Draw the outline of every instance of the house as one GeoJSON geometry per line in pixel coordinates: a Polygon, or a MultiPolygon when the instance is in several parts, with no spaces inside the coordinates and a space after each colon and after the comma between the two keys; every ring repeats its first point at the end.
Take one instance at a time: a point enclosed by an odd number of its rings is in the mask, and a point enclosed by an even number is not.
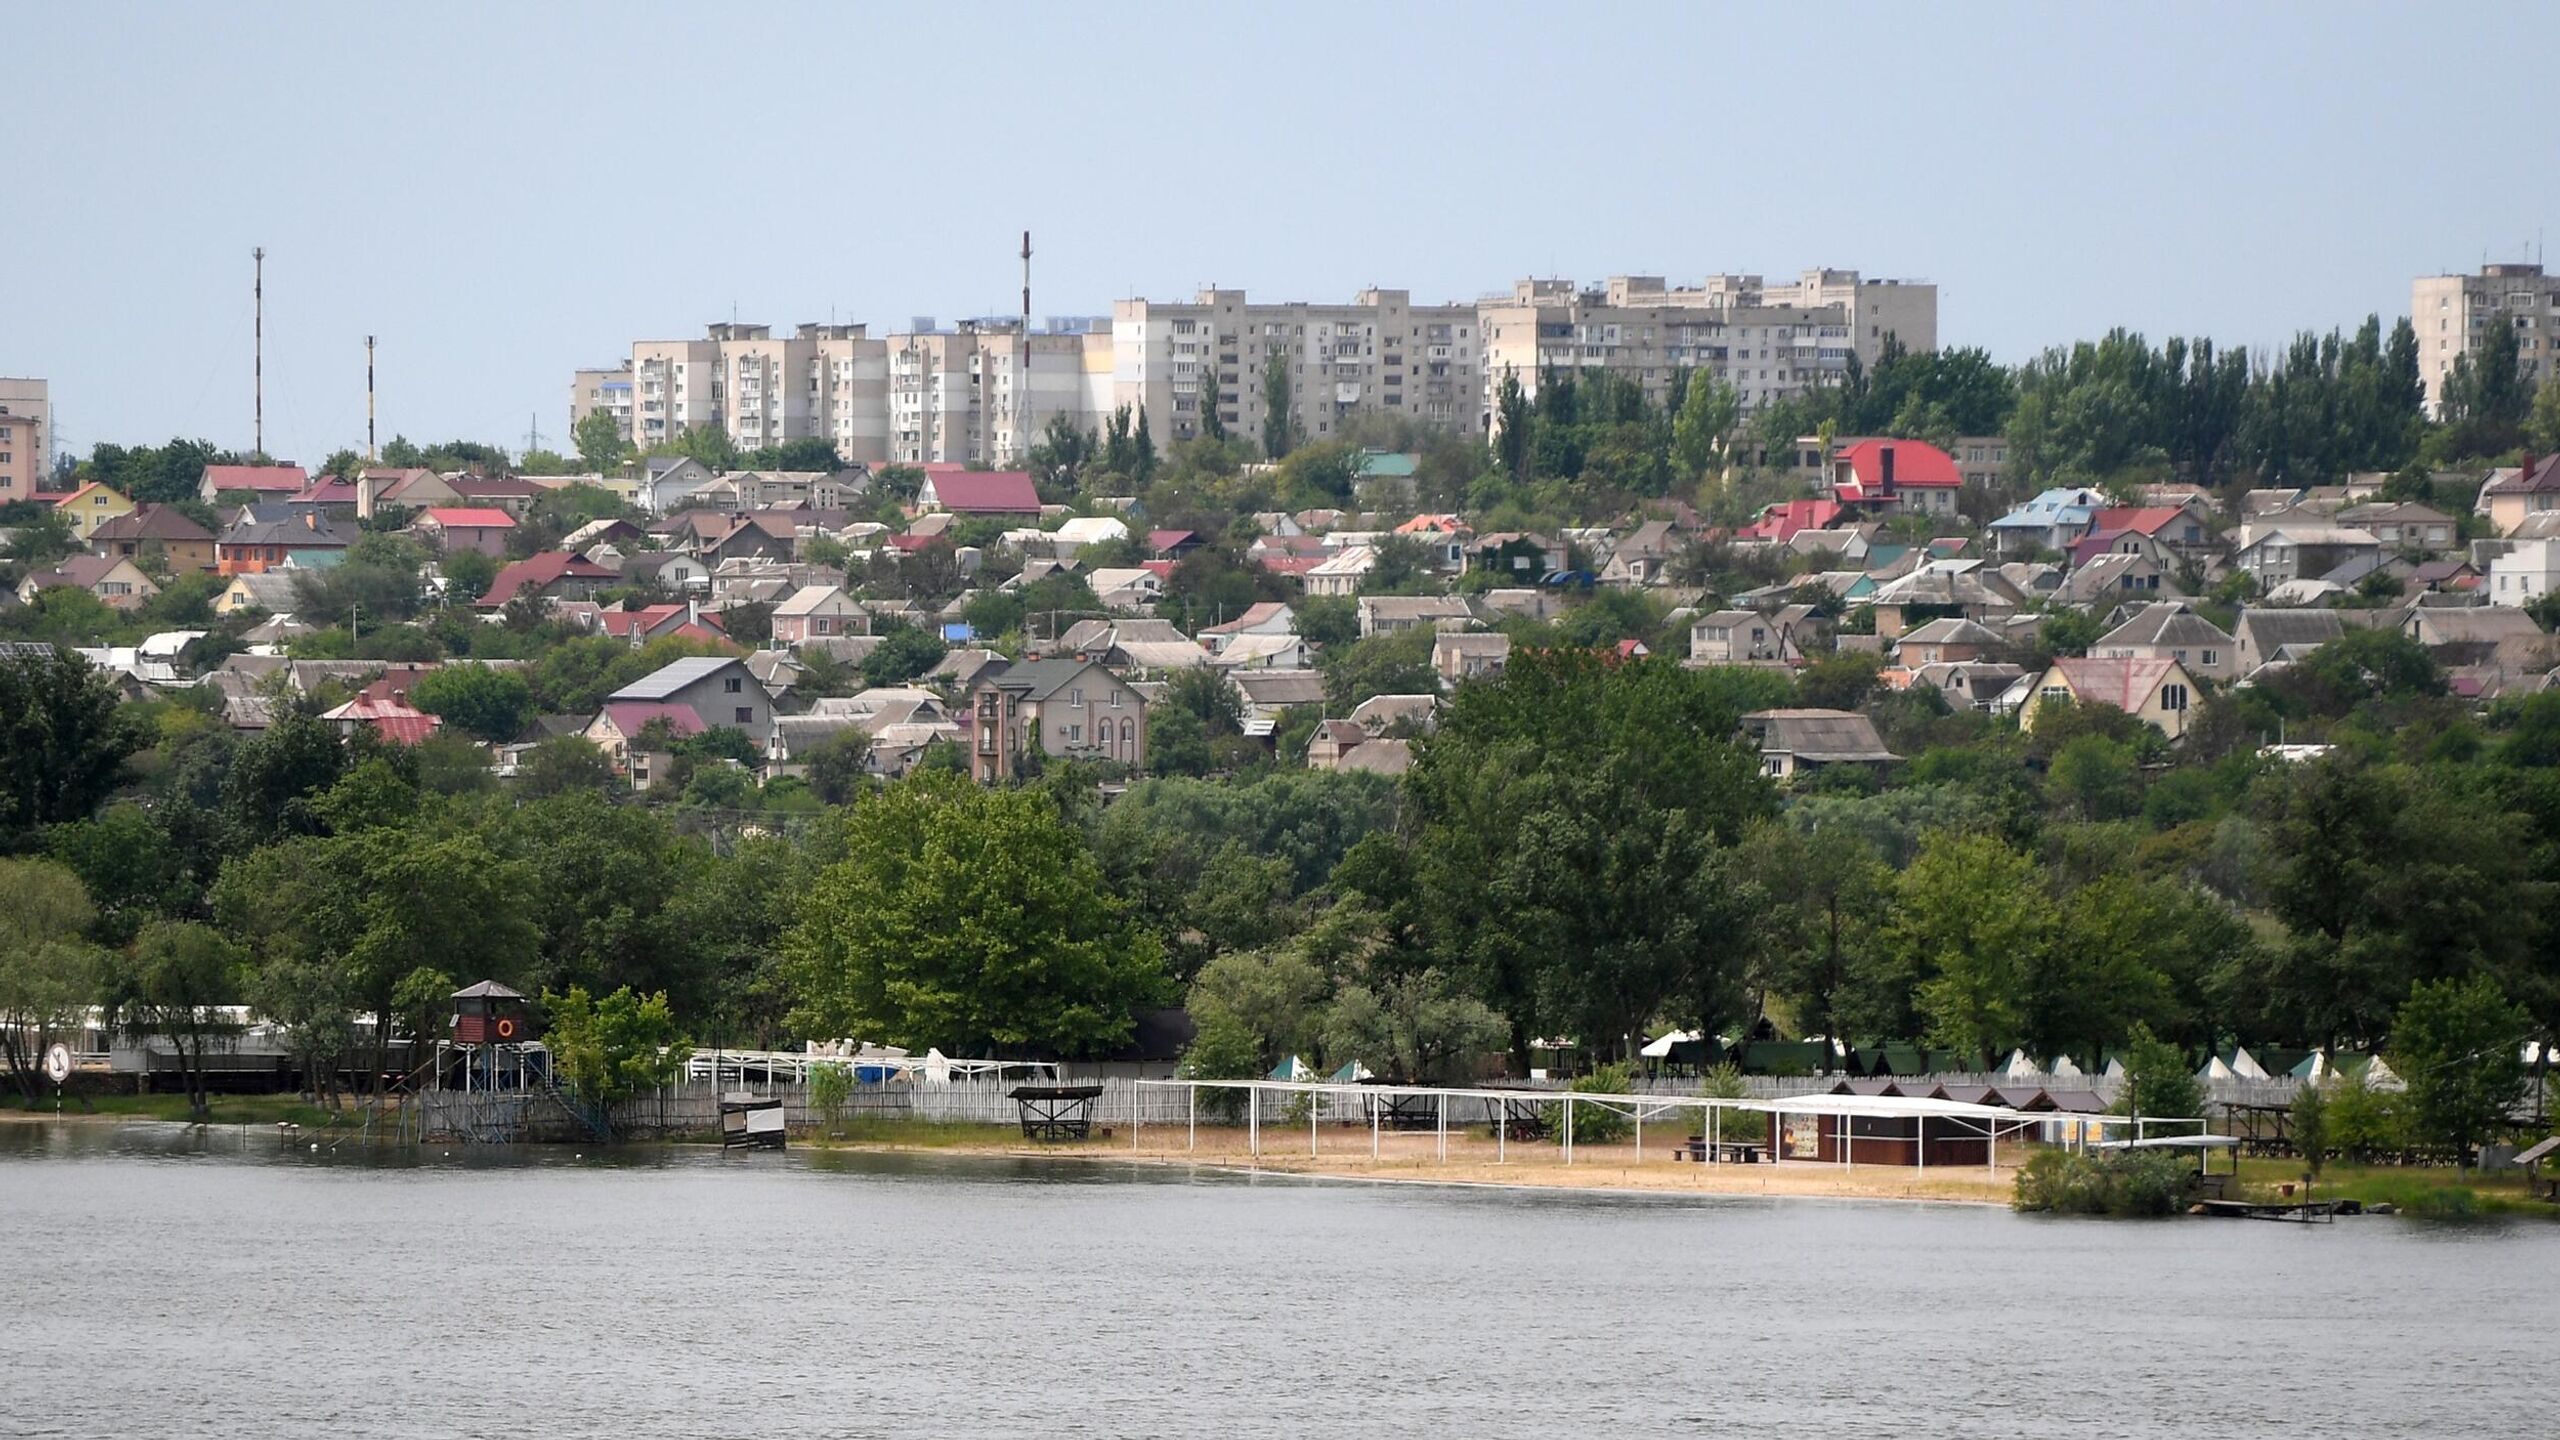
{"type": "Polygon", "coordinates": [[[2099,638],[2089,652],[2099,658],[2171,659],[2198,678],[2219,681],[2234,678],[2240,673],[2236,640],[2182,602],[2145,603],[2129,618],[2099,638]]]}
{"type": "Polygon", "coordinates": [[[2023,609],[2025,599],[2007,578],[1974,559],[1928,560],[1913,571],[1876,588],[1865,600],[1875,608],[1876,634],[1888,640],[1927,620],[1950,614],[1988,624],[2023,609]]]}
{"type": "Polygon", "coordinates": [[[2337,512],[2336,523],[2372,533],[2385,550],[2406,554],[2430,555],[2451,549],[2459,540],[2459,528],[2455,518],[2424,504],[2406,503],[2374,503],[2349,507],[2337,512]]]}
{"type": "Polygon", "coordinates": [[[637,505],[653,514],[663,515],[680,508],[687,498],[717,478],[709,468],[688,457],[661,456],[645,459],[639,481],[637,505]]]}
{"type": "Polygon", "coordinates": [[[1953,516],[1962,482],[1954,459],[1945,452],[1926,442],[1902,439],[1868,439],[1844,447],[1832,458],[1829,476],[1830,498],[1845,508],[1873,514],[1893,510],[1936,516],[1953,516]]]}
{"type": "Polygon", "coordinates": [[[2093,514],[2090,525],[2091,534],[2142,535],[2174,551],[2189,551],[2213,545],[2209,510],[2201,499],[2173,505],[2103,508],[2093,514]]]}
{"type": "Polygon", "coordinates": [[[1906,669],[1979,659],[2003,646],[2005,637],[1986,626],[1956,616],[1934,620],[1902,634],[1894,643],[1895,663],[1906,669]]]}
{"type": "Polygon", "coordinates": [[[1191,530],[1159,529],[1148,532],[1146,543],[1150,556],[1156,560],[1177,561],[1199,549],[1207,542],[1191,530]]]}
{"type": "Polygon", "coordinates": [[[2240,550],[2236,562],[2267,590],[2291,580],[2323,578],[2351,562],[2371,563],[2379,559],[2380,546],[2373,534],[2349,527],[2301,522],[2284,522],[2260,532],[2240,550]]]}
{"type": "Polygon", "coordinates": [[[1993,711],[2004,694],[2024,678],[2024,671],[2016,664],[1982,661],[1954,661],[1913,667],[1905,674],[1903,689],[1931,688],[1937,690],[1951,706],[1986,712],[1993,711]]]}
{"type": "Polygon", "coordinates": [[[226,576],[271,570],[293,559],[304,565],[334,563],[360,536],[356,526],[308,510],[296,515],[279,506],[247,506],[216,540],[217,572],[226,576]]]}
{"type": "Polygon", "coordinates": [[[1256,737],[1268,737],[1288,710],[1300,707],[1322,707],[1326,700],[1321,673],[1305,669],[1285,670],[1257,669],[1228,671],[1228,682],[1243,700],[1243,734],[1256,737]]]}
{"type": "Polygon", "coordinates": [[[313,478],[308,486],[284,502],[291,511],[314,510],[332,518],[350,520],[361,518],[360,495],[356,482],[336,475],[324,475],[313,478]]]}
{"type": "Polygon", "coordinates": [[[2349,613],[2327,609],[2303,609],[2261,606],[2241,609],[2233,627],[2235,674],[2245,678],[2270,663],[2297,657],[2343,635],[2349,624],[2349,613]]]}
{"type": "Polygon", "coordinates": [[[1601,583],[1638,586],[1660,585],[1668,582],[1670,562],[1683,546],[1669,520],[1649,520],[1639,525],[1616,545],[1599,575],[1601,583]]]}
{"type": "Polygon", "coordinates": [[[460,497],[433,470],[411,467],[368,467],[359,471],[354,480],[357,518],[371,518],[381,506],[394,506],[414,510],[434,505],[459,503],[460,497]]]}
{"type": "Polygon", "coordinates": [[[546,491],[545,486],[528,478],[509,476],[460,475],[446,482],[458,497],[453,508],[497,509],[505,513],[513,520],[521,521],[546,491]]]}
{"type": "Polygon", "coordinates": [[[1320,722],[1310,738],[1306,762],[1308,768],[1316,770],[1332,770],[1338,768],[1341,757],[1372,739],[1372,733],[1354,721],[1328,719],[1320,722]]]}
{"type": "Polygon", "coordinates": [[[1154,571],[1143,567],[1099,567],[1087,573],[1087,583],[1104,609],[1125,613],[1141,613],[1151,609],[1163,596],[1163,578],[1154,571]]]}
{"type": "Polygon", "coordinates": [[[2103,493],[2087,487],[2062,487],[2043,491],[2018,508],[1992,521],[1988,527],[1997,553],[2005,556],[2035,549],[2063,551],[2090,532],[2093,517],[2109,505],[2103,493]]]}
{"type": "Polygon", "coordinates": [[[703,641],[726,642],[725,629],[716,614],[704,612],[697,600],[680,603],[662,603],[634,609],[599,610],[594,617],[597,630],[602,634],[627,640],[635,650],[651,639],[673,636],[703,641]]]}
{"type": "Polygon", "coordinates": [[[1831,528],[1843,518],[1846,512],[1838,502],[1829,499],[1811,498],[1774,503],[1763,508],[1752,524],[1735,532],[1735,540],[1785,542],[1802,530],[1831,528]]]}
{"type": "Polygon", "coordinates": [[[2160,558],[2150,553],[2110,552],[2095,554],[2069,571],[2050,596],[2056,603],[2076,607],[2107,607],[2129,600],[2180,592],[2160,558]]]}
{"type": "MultiPolygon", "coordinates": [[[[1343,549],[1303,570],[1302,577],[1308,595],[1346,597],[1356,595],[1367,575],[1374,567],[1376,558],[1373,547],[1362,545],[1343,549]]],[[[1266,568],[1280,569],[1286,567],[1266,562],[1266,568]]]]}
{"type": "Polygon", "coordinates": [[[2543,538],[2517,541],[2489,560],[2486,593],[2492,604],[2501,606],[2522,606],[2560,589],[2560,539],[2543,538]]]}
{"type": "Polygon", "coordinates": [[[226,616],[259,610],[271,616],[292,616],[298,604],[296,577],[291,571],[270,573],[245,573],[231,577],[228,585],[213,603],[214,614],[226,616]]]}
{"type": "Polygon", "coordinates": [[[1710,613],[1692,622],[1689,661],[1694,666],[1797,664],[1804,658],[1789,630],[1770,617],[1751,610],[1730,609],[1710,613]]]}
{"type": "Polygon", "coordinates": [[[2048,702],[2109,705],[2152,724],[2173,739],[2182,738],[2197,697],[2197,685],[2192,675],[2174,659],[2092,657],[2057,657],[2032,687],[2018,717],[2021,731],[2032,732],[2039,710],[2048,702]]]}
{"type": "Polygon", "coordinates": [[[1249,636],[1295,636],[1295,613],[1285,602],[1257,602],[1250,605],[1233,620],[1200,628],[1196,637],[1214,653],[1223,653],[1227,645],[1238,638],[1249,636]]]}
{"type": "Polygon", "coordinates": [[[653,722],[663,722],[670,740],[702,734],[706,728],[700,715],[688,705],[666,702],[608,701],[580,735],[599,749],[617,772],[627,775],[637,789],[647,790],[658,767],[650,753],[634,749],[644,730],[653,722]]]}
{"type": "Polygon", "coordinates": [[[1877,771],[1901,758],[1886,748],[1871,719],[1859,712],[1810,708],[1790,708],[1749,712],[1742,717],[1743,733],[1760,747],[1763,774],[1779,780],[1837,765],[1858,765],[1877,771]]]}
{"type": "Polygon", "coordinates": [[[1464,568],[1469,571],[1486,571],[1533,585],[1561,567],[1566,555],[1564,548],[1555,541],[1530,532],[1497,532],[1476,537],[1467,548],[1464,568]]]}
{"type": "Polygon", "coordinates": [[[771,615],[771,635],[775,642],[792,645],[814,638],[869,632],[870,614],[840,585],[804,585],[776,605],[771,615]]]}
{"type": "Polygon", "coordinates": [[[1420,454],[1406,452],[1391,452],[1368,449],[1361,452],[1354,463],[1353,488],[1355,499],[1363,508],[1391,510],[1412,504],[1416,496],[1420,454]]]}
{"type": "Polygon", "coordinates": [[[702,563],[716,570],[729,561],[747,559],[790,561],[798,550],[798,527],[788,512],[754,512],[726,517],[725,522],[716,521],[700,532],[693,552],[702,563]]]}
{"type": "Polygon", "coordinates": [[[413,520],[411,529],[440,553],[450,555],[460,551],[473,551],[492,558],[504,557],[508,540],[515,528],[515,519],[504,509],[493,507],[436,507],[423,511],[413,520]]]}
{"type": "Polygon", "coordinates": [[[1145,699],[1132,685],[1090,660],[1062,658],[986,667],[969,687],[962,722],[967,729],[972,774],[984,783],[1023,775],[1030,755],[1095,758],[1143,769],[1146,746],[1145,699]]]}
{"type": "Polygon", "coordinates": [[[1433,669],[1444,685],[1453,688],[1464,681],[1498,675],[1504,668],[1512,646],[1511,636],[1499,633],[1465,633],[1443,632],[1434,635],[1431,661],[1433,669]]]}
{"type": "Polygon", "coordinates": [[[2475,664],[2487,659],[2490,652],[2506,641],[2543,639],[2544,633],[2527,612],[2509,605],[2495,604],[2486,606],[2452,605],[2421,605],[2409,610],[2400,625],[2403,634],[2428,648],[2444,664],[2475,664]]]}
{"type": "Polygon", "coordinates": [[[612,571],[565,551],[546,551],[500,567],[487,592],[474,603],[481,609],[498,610],[519,597],[543,599],[587,599],[617,578],[612,571]]]}
{"type": "Polygon", "coordinates": [[[122,514],[99,521],[90,531],[87,544],[94,554],[140,560],[156,553],[174,574],[213,572],[217,566],[215,536],[172,506],[142,504],[122,514]]]}
{"type": "Polygon", "coordinates": [[[2420,562],[2412,568],[2407,579],[2410,586],[2421,592],[2455,593],[2475,593],[2481,591],[2484,579],[2482,573],[2470,561],[2459,558],[2439,558],[2420,562]]]}
{"type": "Polygon", "coordinates": [[[562,539],[559,548],[574,553],[587,554],[595,547],[608,545],[627,555],[640,551],[647,541],[647,532],[629,521],[617,517],[590,521],[569,532],[562,539]]]}
{"type": "Polygon", "coordinates": [[[200,480],[198,496],[206,505],[220,503],[226,495],[235,501],[253,504],[285,502],[304,491],[309,482],[303,467],[296,465],[211,465],[206,467],[200,480]]]}
{"type": "Polygon", "coordinates": [[[110,519],[132,513],[137,506],[129,497],[99,482],[91,481],[52,501],[55,512],[64,518],[75,540],[85,547],[97,527],[110,519]]]}
{"type": "Polygon", "coordinates": [[[1340,754],[1332,768],[1339,771],[1371,773],[1389,777],[1400,776],[1410,769],[1414,758],[1411,742],[1407,740],[1374,738],[1354,746],[1340,754]]]}
{"type": "Polygon", "coordinates": [[[1312,668],[1316,663],[1316,646],[1297,635],[1254,634],[1228,638],[1222,648],[1209,652],[1212,664],[1227,670],[1295,670],[1312,668]]]}
{"type": "Polygon", "coordinates": [[[608,701],[637,701],[688,706],[710,727],[738,729],[761,751],[769,744],[774,710],[771,696],[740,658],[725,656],[682,658],[610,694],[608,701]]]}
{"type": "Polygon", "coordinates": [[[2520,467],[2497,471],[2478,493],[2475,510],[2487,516],[2497,535],[2513,535],[2531,515],[2560,509],[2560,454],[2541,456],[2526,454],[2520,467]]]}
{"type": "Polygon", "coordinates": [[[918,493],[916,509],[926,512],[944,512],[970,517],[1037,519],[1042,507],[1034,484],[1028,472],[988,472],[928,469],[918,493]]]}
{"type": "Polygon", "coordinates": [[[319,719],[337,725],[342,735],[352,735],[361,730],[371,730],[381,739],[403,745],[417,744],[437,734],[442,725],[441,717],[419,710],[408,702],[409,688],[424,671],[418,667],[393,667],[346,702],[322,713],[319,719]]]}
{"type": "Polygon", "coordinates": [[[1472,612],[1463,599],[1452,596],[1374,596],[1361,598],[1358,603],[1360,634],[1364,638],[1415,628],[1435,629],[1447,625],[1461,625],[1472,622],[1472,612]]]}
{"type": "Polygon", "coordinates": [[[132,560],[124,557],[79,554],[66,557],[52,569],[29,573],[15,591],[18,600],[32,605],[42,591],[57,588],[83,589],[114,610],[132,610],[158,594],[160,588],[132,560]]]}

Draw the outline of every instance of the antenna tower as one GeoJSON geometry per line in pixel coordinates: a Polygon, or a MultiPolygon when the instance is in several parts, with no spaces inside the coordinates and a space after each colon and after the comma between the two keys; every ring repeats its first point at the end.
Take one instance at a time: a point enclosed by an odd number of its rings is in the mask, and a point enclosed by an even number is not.
{"type": "Polygon", "coordinates": [[[375,355],[375,336],[369,335],[365,339],[366,355],[367,446],[366,457],[369,465],[378,460],[376,445],[375,355]]]}
{"type": "Polygon", "coordinates": [[[263,247],[254,247],[253,252],[254,273],[253,284],[253,450],[260,459],[264,459],[263,428],[263,247]]]}

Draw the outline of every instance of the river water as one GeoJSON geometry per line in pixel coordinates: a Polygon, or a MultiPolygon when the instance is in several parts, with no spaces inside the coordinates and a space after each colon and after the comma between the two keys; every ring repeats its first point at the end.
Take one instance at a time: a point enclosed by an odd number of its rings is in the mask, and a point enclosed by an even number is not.
{"type": "Polygon", "coordinates": [[[1309,1181],[1090,1162],[673,1150],[495,1159],[435,1152],[404,1162],[312,1153],[268,1133],[95,1125],[0,1125],[0,1435],[701,1436],[776,1435],[1165,1436],[1699,1434],[1933,1437],[2516,1436],[2545,1418],[2560,1226],[2529,1222],[2443,1226],[2374,1218],[2328,1226],[2033,1219],[1982,1207],[1577,1195],[1309,1181]]]}

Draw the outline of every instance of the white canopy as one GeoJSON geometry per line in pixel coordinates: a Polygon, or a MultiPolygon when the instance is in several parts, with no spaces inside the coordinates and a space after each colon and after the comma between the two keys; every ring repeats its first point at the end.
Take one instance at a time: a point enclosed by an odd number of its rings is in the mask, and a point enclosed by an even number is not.
{"type": "Polygon", "coordinates": [[[1676,1045],[1694,1043],[1702,1037],[1696,1032],[1674,1030],[1656,1038],[1643,1047],[1639,1053],[1644,1058],[1658,1059],[1667,1058],[1676,1045]]]}

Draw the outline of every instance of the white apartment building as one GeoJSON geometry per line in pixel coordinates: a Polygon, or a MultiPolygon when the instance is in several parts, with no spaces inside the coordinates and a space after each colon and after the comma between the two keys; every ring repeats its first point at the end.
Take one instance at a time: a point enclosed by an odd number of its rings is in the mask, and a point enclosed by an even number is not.
{"type": "Polygon", "coordinates": [[[2539,263],[2510,262],[2484,265],[2479,274],[2421,277],[2413,281],[2411,315],[2419,346],[2420,367],[2429,412],[2441,415],[2443,387],[2456,358],[2468,352],[2493,324],[2510,325],[2517,331],[2519,369],[2529,382],[2538,383],[2560,357],[2560,278],[2548,276],[2539,263]]]}
{"type": "Polygon", "coordinates": [[[887,360],[887,459],[901,463],[949,462],[984,468],[1018,467],[1056,416],[1064,415],[1081,428],[1097,429],[1110,404],[1113,332],[1088,319],[1052,319],[1046,328],[1027,332],[1018,318],[963,321],[947,331],[924,324],[889,338],[887,360]]]}
{"type": "Polygon", "coordinates": [[[1507,373],[1533,396],[1544,372],[1601,369],[1635,377],[1657,404],[1666,403],[1673,370],[1709,371],[1735,388],[1746,411],[1839,380],[1852,353],[1872,368],[1889,334],[1911,351],[1934,350],[1937,342],[1937,288],[1928,282],[1864,279],[1854,270],[1813,269],[1791,284],[1770,285],[1754,275],[1716,275],[1696,287],[1671,287],[1656,276],[1619,276],[1588,290],[1570,281],[1523,279],[1508,296],[1488,296],[1478,307],[1484,340],[1482,413],[1490,430],[1495,392],[1507,373]]]}
{"type": "Polygon", "coordinates": [[[1230,435],[1258,443],[1264,429],[1267,367],[1285,364],[1296,427],[1307,441],[1327,438],[1358,413],[1392,413],[1451,429],[1475,426],[1482,387],[1480,325],[1473,305],[1414,306],[1406,290],[1363,290],[1347,305],[1249,303],[1243,290],[1202,289],[1191,302],[1120,301],[1114,307],[1112,331],[1113,404],[1144,411],[1158,443],[1202,434],[1206,384],[1214,374],[1221,421],[1230,435]]]}
{"type": "Polygon", "coordinates": [[[29,378],[0,378],[0,504],[32,497],[51,470],[52,431],[48,380],[29,378]]]}
{"type": "Polygon", "coordinates": [[[573,443],[577,426],[591,414],[601,410],[614,416],[620,438],[627,442],[632,438],[633,365],[627,360],[609,368],[580,369],[573,373],[569,434],[573,443]]]}

